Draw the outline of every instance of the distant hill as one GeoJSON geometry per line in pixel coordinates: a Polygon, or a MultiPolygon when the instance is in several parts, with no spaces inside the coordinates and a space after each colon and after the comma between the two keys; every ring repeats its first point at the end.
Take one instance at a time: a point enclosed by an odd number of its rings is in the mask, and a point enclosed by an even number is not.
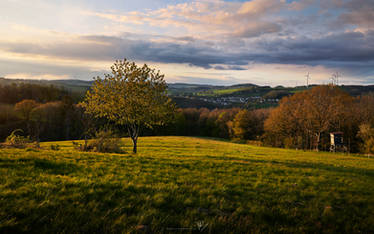
{"type": "Polygon", "coordinates": [[[90,86],[92,85],[93,81],[75,80],[46,80],[26,79],[12,79],[0,78],[0,85],[9,85],[13,83],[17,84],[20,83],[27,83],[43,85],[53,85],[59,87],[61,87],[73,92],[84,92],[89,89],[90,86]]]}
{"type": "MultiPolygon", "coordinates": [[[[194,107],[198,108],[205,107],[210,109],[219,108],[244,107],[257,108],[276,106],[278,102],[281,98],[307,89],[306,86],[289,87],[279,86],[274,87],[257,85],[249,83],[226,86],[192,84],[186,83],[168,83],[168,90],[169,94],[174,100],[178,106],[183,108],[194,107]]],[[[78,93],[81,97],[89,89],[93,82],[94,81],[74,80],[43,80],[21,79],[12,79],[0,78],[0,85],[8,85],[14,83],[30,83],[44,85],[52,85],[63,88],[74,93],[78,93]]],[[[374,91],[374,85],[370,85],[366,86],[362,85],[342,85],[341,88],[353,96],[363,95],[374,91]]],[[[316,85],[312,85],[308,87],[311,88],[316,85]]]]}

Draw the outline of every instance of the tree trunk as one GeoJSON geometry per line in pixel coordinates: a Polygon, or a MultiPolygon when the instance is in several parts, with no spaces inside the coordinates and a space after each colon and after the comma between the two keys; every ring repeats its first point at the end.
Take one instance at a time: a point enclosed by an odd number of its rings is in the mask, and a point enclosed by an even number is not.
{"type": "Polygon", "coordinates": [[[319,152],[317,151],[319,151],[320,139],[321,134],[319,131],[316,135],[316,140],[315,151],[319,152]]]}
{"type": "Polygon", "coordinates": [[[137,151],[137,138],[132,138],[133,144],[133,153],[135,153],[136,155],[137,151]]]}
{"type": "Polygon", "coordinates": [[[137,154],[137,141],[139,134],[139,129],[140,129],[138,125],[134,124],[133,124],[129,126],[128,127],[128,131],[129,135],[131,138],[133,142],[133,153],[137,154]]]}

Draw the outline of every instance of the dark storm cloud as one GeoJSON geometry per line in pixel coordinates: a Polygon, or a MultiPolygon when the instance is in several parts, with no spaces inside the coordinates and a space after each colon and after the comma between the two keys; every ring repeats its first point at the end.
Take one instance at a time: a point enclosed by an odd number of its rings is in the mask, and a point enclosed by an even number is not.
{"type": "Polygon", "coordinates": [[[195,39],[181,44],[178,40],[171,42],[155,42],[151,40],[140,40],[96,35],[80,37],[74,42],[47,44],[42,45],[29,43],[0,43],[0,47],[4,50],[16,53],[41,55],[88,60],[106,60],[111,61],[125,57],[129,59],[165,63],[182,63],[205,68],[213,68],[217,70],[243,70],[245,65],[252,63],[279,64],[318,65],[323,65],[327,67],[341,67],[345,69],[366,68],[372,68],[374,61],[374,31],[368,31],[367,33],[353,32],[331,34],[317,38],[303,37],[283,39],[259,40],[244,44],[234,52],[229,48],[217,48],[216,44],[195,39]]]}
{"type": "Polygon", "coordinates": [[[350,62],[353,64],[360,62],[364,63],[374,60],[374,31],[370,31],[365,34],[358,32],[354,32],[335,34],[315,39],[304,37],[292,40],[290,39],[273,40],[269,42],[260,42],[259,46],[263,48],[267,51],[269,56],[262,56],[261,61],[273,63],[275,62],[280,63],[305,64],[312,64],[317,65],[322,63],[335,62],[350,62]]]}
{"type": "Polygon", "coordinates": [[[195,83],[211,85],[211,84],[220,85],[230,85],[237,83],[241,83],[242,81],[237,79],[234,77],[223,77],[226,79],[222,79],[206,78],[200,77],[182,76],[178,76],[177,78],[177,82],[175,83],[195,83]]]}

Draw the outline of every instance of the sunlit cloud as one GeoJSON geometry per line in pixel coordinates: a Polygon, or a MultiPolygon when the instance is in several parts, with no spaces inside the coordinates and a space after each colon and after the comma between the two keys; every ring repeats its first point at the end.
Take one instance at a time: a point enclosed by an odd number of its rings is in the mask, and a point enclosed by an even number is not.
{"type": "Polygon", "coordinates": [[[0,67],[0,76],[24,75],[25,78],[73,78],[90,79],[94,75],[103,74],[116,59],[128,58],[140,63],[149,63],[163,70],[169,82],[187,82],[189,77],[191,82],[208,82],[226,84],[243,82],[295,85],[299,80],[303,81],[306,72],[313,72],[317,83],[324,83],[334,71],[338,71],[345,75],[344,83],[369,83],[373,81],[374,73],[374,28],[372,23],[374,19],[374,5],[371,1],[357,0],[346,1],[336,0],[319,1],[307,0],[284,1],[278,0],[227,1],[215,0],[185,1],[166,1],[157,8],[154,3],[150,9],[145,2],[142,10],[138,4],[136,8],[117,8],[121,1],[108,3],[105,8],[94,7],[100,3],[85,1],[73,1],[59,2],[38,0],[34,2],[5,0],[0,3],[0,32],[3,36],[0,40],[0,60],[4,62],[0,67]]]}
{"type": "Polygon", "coordinates": [[[25,79],[42,79],[51,80],[66,79],[70,77],[68,75],[64,75],[46,74],[40,74],[34,75],[27,73],[15,73],[13,74],[5,74],[4,78],[5,77],[9,79],[20,79],[18,78],[25,79]]]}

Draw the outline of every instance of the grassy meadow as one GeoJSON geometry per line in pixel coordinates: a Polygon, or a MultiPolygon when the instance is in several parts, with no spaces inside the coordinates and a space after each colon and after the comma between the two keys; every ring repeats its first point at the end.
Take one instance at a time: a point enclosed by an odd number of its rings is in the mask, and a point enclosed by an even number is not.
{"type": "Polygon", "coordinates": [[[115,232],[124,233],[149,232],[156,233],[194,233],[198,232],[215,233],[265,233],[274,232],[313,233],[317,232],[334,233],[374,233],[374,159],[359,155],[350,155],[290,150],[260,147],[202,138],[176,137],[144,137],[139,140],[138,155],[131,154],[132,146],[129,139],[123,139],[125,154],[111,154],[79,152],[74,149],[71,141],[42,143],[42,149],[0,149],[0,233],[28,232],[41,233],[74,233],[78,232],[101,233],[115,232]],[[50,146],[57,144],[61,147],[58,151],[50,150],[50,146]]]}

